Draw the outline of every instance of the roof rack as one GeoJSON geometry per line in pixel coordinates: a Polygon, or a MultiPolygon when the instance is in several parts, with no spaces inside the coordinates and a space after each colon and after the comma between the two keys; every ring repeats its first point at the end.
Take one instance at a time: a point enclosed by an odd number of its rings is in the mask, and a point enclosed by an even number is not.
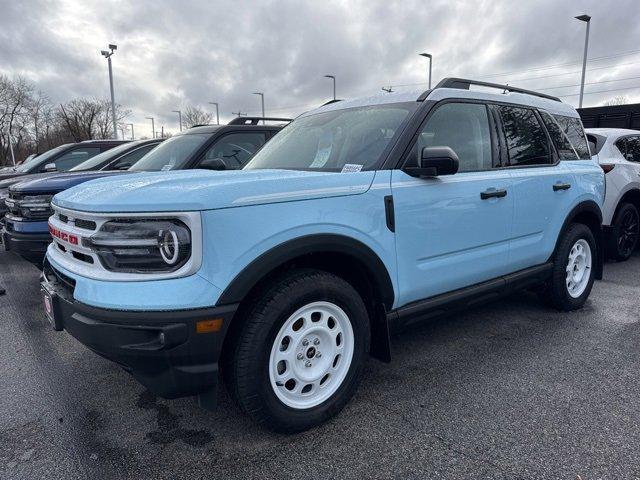
{"type": "MultiPolygon", "coordinates": [[[[471,85],[487,87],[499,89],[506,91],[520,93],[539,97],[559,102],[562,101],[557,97],[534,91],[506,85],[480,81],[460,78],[451,78],[445,78],[438,83],[435,87],[435,89],[440,88],[449,88],[469,90],[471,85]]],[[[426,92],[419,98],[424,100],[426,92]]]]}
{"type": "Polygon", "coordinates": [[[334,99],[330,100],[321,105],[322,106],[330,105],[331,104],[342,101],[341,99],[334,99]]]}
{"type": "Polygon", "coordinates": [[[288,118],[264,117],[236,117],[227,124],[230,125],[258,125],[260,121],[266,121],[287,122],[291,122],[293,119],[288,118]]]}

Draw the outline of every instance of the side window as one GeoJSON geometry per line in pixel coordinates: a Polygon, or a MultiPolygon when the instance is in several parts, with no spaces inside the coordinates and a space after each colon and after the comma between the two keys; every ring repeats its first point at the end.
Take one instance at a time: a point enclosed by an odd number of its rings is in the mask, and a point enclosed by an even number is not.
{"type": "Polygon", "coordinates": [[[546,133],[540,124],[533,110],[517,107],[504,106],[499,108],[510,166],[544,165],[554,163],[546,133]]]}
{"type": "Polygon", "coordinates": [[[580,159],[590,159],[591,155],[581,120],[578,118],[569,117],[558,115],[554,115],[554,117],[573,146],[580,159]]]}
{"type": "Polygon", "coordinates": [[[246,133],[232,133],[224,136],[213,144],[205,153],[204,157],[201,160],[220,158],[225,164],[227,169],[241,169],[253,155],[266,141],[266,133],[248,132],[246,133]]]}
{"type": "Polygon", "coordinates": [[[621,138],[615,142],[615,145],[618,149],[622,155],[622,156],[626,158],[627,151],[626,142],[626,138],[621,138]]]}
{"type": "Polygon", "coordinates": [[[134,164],[157,146],[159,144],[153,144],[151,145],[143,146],[129,153],[124,155],[111,164],[107,168],[110,170],[115,170],[127,168],[134,165],[134,164]]]}
{"type": "Polygon", "coordinates": [[[539,111],[540,114],[554,144],[560,160],[578,160],[579,158],[572,144],[557,122],[551,115],[543,111],[539,111]]]}
{"type": "Polygon", "coordinates": [[[55,164],[58,171],[66,171],[100,153],[100,147],[81,147],[70,151],[55,160],[55,164]]]}
{"type": "Polygon", "coordinates": [[[626,156],[627,160],[635,162],[640,162],[640,136],[633,136],[631,137],[627,137],[626,145],[627,149],[626,156]]]}
{"type": "Polygon", "coordinates": [[[484,170],[493,168],[491,138],[487,105],[466,103],[447,103],[439,107],[433,113],[420,133],[408,161],[416,163],[424,147],[448,146],[459,156],[459,172],[484,170]]]}

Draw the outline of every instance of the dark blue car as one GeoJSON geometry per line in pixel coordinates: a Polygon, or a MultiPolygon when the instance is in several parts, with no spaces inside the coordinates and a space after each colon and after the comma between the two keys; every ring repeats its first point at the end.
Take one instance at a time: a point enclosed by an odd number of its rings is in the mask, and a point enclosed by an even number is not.
{"type": "Polygon", "coordinates": [[[21,182],[16,183],[9,188],[8,196],[5,200],[7,211],[4,220],[3,242],[7,251],[12,251],[35,263],[41,263],[51,238],[48,231],[47,219],[51,214],[50,201],[55,194],[87,181],[112,175],[122,174],[159,144],[163,139],[152,139],[125,143],[95,156],[64,173],[35,175],[21,182]]]}

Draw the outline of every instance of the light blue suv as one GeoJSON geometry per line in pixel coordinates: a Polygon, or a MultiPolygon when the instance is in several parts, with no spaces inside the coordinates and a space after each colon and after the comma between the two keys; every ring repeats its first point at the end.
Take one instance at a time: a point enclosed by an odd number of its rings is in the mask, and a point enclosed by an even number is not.
{"type": "Polygon", "coordinates": [[[310,428],[337,413],[354,394],[368,354],[390,361],[389,330],[525,288],[538,291],[546,301],[562,311],[581,308],[602,271],[601,208],[604,197],[604,173],[589,157],[585,136],[576,110],[555,98],[519,89],[459,79],[447,79],[423,94],[399,93],[330,103],[300,116],[263,147],[243,171],[151,173],[96,180],[55,195],[50,227],[54,242],[49,246],[42,283],[46,311],[55,329],[67,331],[91,349],[121,365],[155,394],[168,398],[196,394],[204,407],[214,407],[219,366],[234,398],[250,416],[274,430],[289,432],[310,428]],[[573,139],[559,125],[573,123],[573,139]]]}

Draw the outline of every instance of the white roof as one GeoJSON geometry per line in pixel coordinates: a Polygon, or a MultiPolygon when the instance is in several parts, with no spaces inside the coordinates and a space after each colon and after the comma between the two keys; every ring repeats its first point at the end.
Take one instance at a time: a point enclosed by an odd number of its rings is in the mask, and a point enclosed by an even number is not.
{"type": "Polygon", "coordinates": [[[630,135],[640,135],[640,131],[636,130],[629,129],[613,128],[586,128],[585,132],[604,136],[607,137],[613,137],[617,138],[621,136],[630,135]]]}

